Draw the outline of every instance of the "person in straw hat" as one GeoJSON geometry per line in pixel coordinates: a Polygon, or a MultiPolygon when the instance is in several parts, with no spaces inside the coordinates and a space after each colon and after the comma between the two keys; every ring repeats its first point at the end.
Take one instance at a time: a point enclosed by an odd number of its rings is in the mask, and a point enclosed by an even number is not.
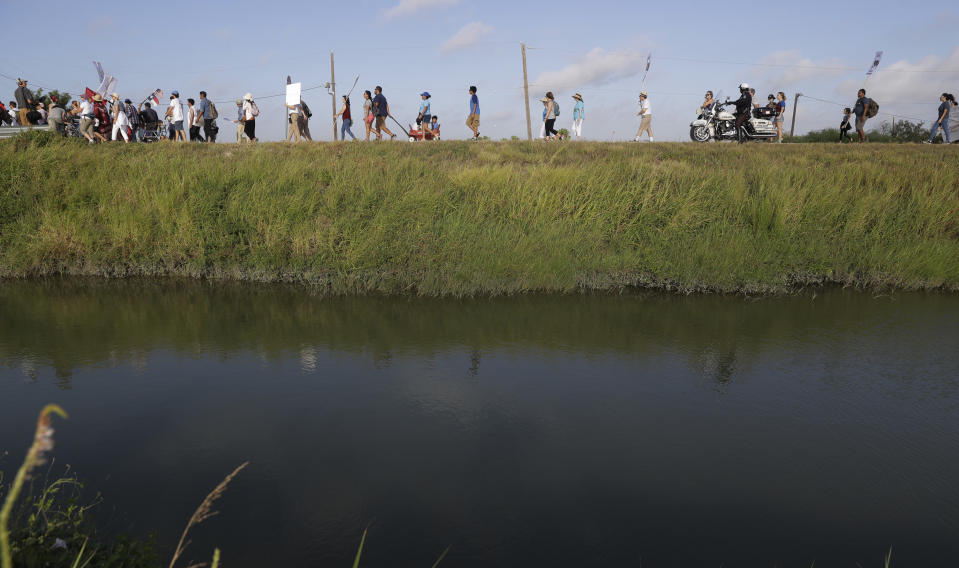
{"type": "Polygon", "coordinates": [[[577,139],[582,139],[582,125],[585,114],[584,106],[584,102],[581,94],[577,93],[572,96],[572,98],[577,101],[574,106],[572,115],[573,119],[571,130],[571,134],[577,139]]]}
{"type": "Polygon", "coordinates": [[[98,93],[93,96],[94,110],[94,116],[97,123],[96,129],[94,133],[95,137],[102,142],[106,142],[111,131],[111,120],[102,96],[98,93]]]}
{"type": "Polygon", "coordinates": [[[647,132],[649,137],[649,142],[653,142],[653,134],[651,130],[651,108],[646,90],[640,93],[639,104],[639,110],[637,115],[641,117],[641,124],[636,136],[635,141],[640,142],[643,132],[647,132]]]}

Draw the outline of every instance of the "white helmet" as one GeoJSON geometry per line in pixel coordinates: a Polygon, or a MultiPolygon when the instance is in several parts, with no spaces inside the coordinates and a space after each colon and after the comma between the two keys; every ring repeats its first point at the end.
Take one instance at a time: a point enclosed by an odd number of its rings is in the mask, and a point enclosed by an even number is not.
{"type": "Polygon", "coordinates": [[[744,91],[749,89],[749,85],[746,83],[744,82],[739,85],[739,89],[740,91],[744,91]]]}

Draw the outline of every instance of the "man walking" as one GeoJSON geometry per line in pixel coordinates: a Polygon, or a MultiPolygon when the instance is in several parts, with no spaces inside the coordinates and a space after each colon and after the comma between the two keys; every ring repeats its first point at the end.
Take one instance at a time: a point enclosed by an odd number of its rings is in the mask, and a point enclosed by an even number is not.
{"type": "Polygon", "coordinates": [[[392,116],[390,112],[388,101],[382,93],[382,87],[376,86],[374,90],[375,95],[373,101],[375,120],[375,130],[377,134],[377,140],[381,140],[383,130],[390,136],[391,140],[395,138],[395,134],[390,131],[386,126],[386,118],[392,116]]]}
{"type": "Polygon", "coordinates": [[[860,144],[866,142],[866,136],[864,130],[870,107],[871,100],[867,98],[865,89],[860,89],[858,92],[858,97],[853,111],[856,117],[855,125],[860,144]]]}
{"type": "Polygon", "coordinates": [[[641,141],[641,136],[645,131],[648,135],[649,142],[654,142],[653,134],[651,130],[651,106],[648,100],[648,96],[646,91],[641,91],[639,99],[639,107],[637,115],[641,117],[641,123],[635,139],[636,142],[641,141]]]}
{"type": "Polygon", "coordinates": [[[186,141],[186,133],[184,130],[184,114],[178,91],[174,90],[171,94],[169,107],[166,115],[169,116],[173,126],[174,136],[174,141],[186,141]]]}
{"type": "Polygon", "coordinates": [[[17,83],[18,87],[15,91],[15,98],[17,105],[19,120],[20,125],[28,125],[29,121],[27,117],[27,113],[36,106],[36,102],[32,93],[27,87],[27,80],[18,77],[17,83]]]}
{"type": "Polygon", "coordinates": [[[312,141],[312,139],[309,128],[309,119],[311,118],[312,114],[307,104],[300,98],[300,103],[301,111],[299,115],[299,124],[301,136],[307,141],[312,141]]]}
{"type": "Polygon", "coordinates": [[[139,142],[142,141],[143,131],[140,114],[133,105],[131,99],[126,98],[123,105],[123,109],[128,119],[131,132],[130,138],[135,142],[139,142]]]}
{"type": "Polygon", "coordinates": [[[480,108],[477,93],[477,86],[470,86],[469,91],[470,96],[469,107],[469,113],[466,124],[473,132],[472,140],[476,141],[479,139],[480,113],[480,108]]]}
{"type": "Polygon", "coordinates": [[[288,118],[289,126],[289,134],[287,138],[287,142],[291,139],[295,142],[300,142],[300,124],[299,117],[303,106],[299,103],[294,105],[286,105],[289,114],[288,118]]]}
{"type": "Polygon", "coordinates": [[[237,126],[237,131],[236,135],[238,144],[242,142],[244,134],[244,117],[243,100],[239,98],[235,100],[237,108],[237,119],[233,121],[237,126]]]}
{"type": "Polygon", "coordinates": [[[216,142],[216,131],[215,122],[216,118],[213,112],[213,103],[208,99],[206,91],[200,91],[199,94],[200,99],[197,105],[203,121],[203,130],[206,137],[206,141],[211,142],[216,142]]]}

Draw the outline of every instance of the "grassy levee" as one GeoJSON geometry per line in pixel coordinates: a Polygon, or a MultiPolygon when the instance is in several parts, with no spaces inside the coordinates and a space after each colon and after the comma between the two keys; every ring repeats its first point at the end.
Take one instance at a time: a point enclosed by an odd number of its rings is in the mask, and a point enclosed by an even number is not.
{"type": "Polygon", "coordinates": [[[430,295],[463,295],[621,288],[627,286],[659,287],[685,291],[786,291],[805,284],[834,283],[866,287],[959,290],[959,150],[943,146],[735,145],[563,143],[442,143],[199,145],[88,145],[37,136],[0,143],[0,278],[74,274],[110,276],[164,275],[310,283],[331,293],[385,292],[430,295]]]}

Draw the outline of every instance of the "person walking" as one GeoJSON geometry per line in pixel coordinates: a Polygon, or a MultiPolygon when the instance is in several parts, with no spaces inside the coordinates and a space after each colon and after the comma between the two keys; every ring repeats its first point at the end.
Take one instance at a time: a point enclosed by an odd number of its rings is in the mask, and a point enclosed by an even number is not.
{"type": "Polygon", "coordinates": [[[199,110],[194,99],[188,97],[187,101],[189,110],[188,114],[189,132],[189,140],[192,142],[205,142],[204,138],[200,134],[200,130],[203,125],[202,113],[199,110]]]}
{"type": "Polygon", "coordinates": [[[539,136],[540,140],[545,140],[546,136],[546,120],[548,109],[548,100],[541,99],[543,106],[542,118],[541,123],[541,128],[539,136]]]}
{"type": "Polygon", "coordinates": [[[432,117],[430,100],[431,96],[427,90],[420,94],[421,100],[416,121],[417,126],[420,127],[422,141],[426,139],[426,127],[428,127],[432,117]]]}
{"type": "Polygon", "coordinates": [[[245,124],[243,99],[239,98],[235,101],[237,109],[237,119],[233,121],[236,125],[236,141],[238,144],[242,142],[244,134],[244,128],[245,124]]]}
{"type": "Polygon", "coordinates": [[[951,112],[951,107],[957,105],[954,96],[949,93],[942,93],[938,110],[937,120],[933,123],[929,140],[926,143],[932,144],[938,131],[941,128],[943,132],[943,139],[946,144],[951,144],[949,119],[951,112]]]}
{"type": "Polygon", "coordinates": [[[28,81],[18,77],[17,84],[17,88],[14,94],[17,105],[18,115],[20,125],[28,125],[29,121],[26,116],[28,112],[35,107],[36,103],[33,93],[27,88],[28,81]]]}
{"type": "Polygon", "coordinates": [[[346,134],[349,134],[353,141],[357,140],[351,129],[352,123],[351,106],[349,98],[346,94],[341,97],[343,101],[341,109],[337,112],[335,116],[341,116],[342,120],[340,136],[341,140],[345,141],[346,134]]]}
{"type": "Polygon", "coordinates": [[[865,89],[859,89],[857,96],[857,100],[852,111],[856,115],[855,126],[858,136],[859,143],[866,143],[866,135],[864,130],[871,104],[871,100],[867,98],[865,89]]]}
{"type": "Polygon", "coordinates": [[[287,104],[288,114],[289,132],[286,141],[300,142],[299,120],[299,116],[301,112],[301,105],[298,103],[293,105],[287,104]]]}
{"type": "Polygon", "coordinates": [[[479,140],[480,112],[480,108],[476,86],[470,86],[469,91],[470,96],[469,107],[469,114],[467,118],[466,125],[472,130],[473,134],[472,140],[476,141],[479,140]]]}
{"type": "Polygon", "coordinates": [[[244,133],[252,143],[258,142],[255,136],[255,119],[259,114],[259,110],[253,98],[252,93],[246,93],[243,98],[244,133]]]}
{"type": "Polygon", "coordinates": [[[547,92],[546,95],[542,100],[546,106],[546,115],[544,120],[546,141],[550,141],[559,135],[555,128],[556,115],[557,107],[555,103],[553,92],[547,92]]]}
{"type": "Polygon", "coordinates": [[[199,91],[199,101],[197,104],[197,111],[202,122],[203,132],[206,137],[206,141],[215,143],[216,139],[216,133],[217,129],[215,123],[216,118],[215,107],[212,102],[208,98],[206,91],[199,91]]]}
{"type": "Polygon", "coordinates": [[[117,134],[119,133],[127,144],[130,140],[128,127],[130,126],[128,118],[124,109],[124,104],[120,101],[118,93],[111,93],[111,100],[113,105],[111,118],[113,122],[111,132],[111,140],[116,141],[118,140],[117,134]]]}
{"type": "Polygon", "coordinates": [[[387,100],[383,94],[381,86],[376,86],[374,90],[375,95],[373,99],[373,107],[376,118],[375,125],[376,136],[378,141],[382,139],[382,132],[384,131],[389,135],[391,140],[395,138],[395,134],[390,131],[386,126],[386,118],[391,116],[389,105],[387,100]]]}
{"type": "Polygon", "coordinates": [[[85,93],[81,98],[81,102],[79,107],[80,127],[80,133],[90,143],[94,143],[94,123],[95,119],[93,102],[85,93]]]}
{"type": "Polygon", "coordinates": [[[170,103],[166,113],[171,121],[174,141],[179,140],[186,142],[186,133],[184,130],[184,112],[179,97],[179,92],[175,90],[171,92],[170,103]]]}
{"type": "Polygon", "coordinates": [[[843,111],[843,116],[840,125],[839,129],[840,133],[839,138],[839,143],[841,143],[848,138],[851,142],[851,138],[848,133],[852,128],[850,124],[850,119],[852,115],[852,109],[846,106],[843,111]]]}
{"type": "Polygon", "coordinates": [[[299,124],[301,136],[306,140],[312,142],[311,134],[309,128],[309,121],[312,116],[312,114],[306,102],[300,99],[301,111],[299,115],[299,124]]]}
{"type": "Polygon", "coordinates": [[[572,116],[573,120],[571,129],[572,135],[578,139],[582,139],[582,124],[585,116],[584,103],[582,96],[578,93],[575,93],[572,98],[577,101],[574,106],[572,116]]]}
{"type": "Polygon", "coordinates": [[[130,130],[130,138],[135,142],[141,141],[143,132],[142,123],[139,112],[133,105],[131,100],[128,98],[123,101],[123,110],[127,117],[130,130]]]}
{"type": "Polygon", "coordinates": [[[373,110],[372,95],[370,91],[366,90],[363,95],[364,96],[363,107],[363,118],[366,129],[365,141],[370,141],[370,137],[373,131],[373,124],[375,117],[373,110]]]}
{"type": "Polygon", "coordinates": [[[776,95],[774,123],[776,123],[778,143],[782,143],[784,122],[786,109],[786,97],[785,93],[780,91],[776,95]]]}
{"type": "Polygon", "coordinates": [[[648,141],[652,143],[654,140],[653,134],[651,128],[651,106],[648,99],[648,95],[646,91],[640,92],[638,110],[637,116],[641,116],[641,123],[635,139],[636,142],[641,141],[641,136],[645,131],[648,135],[648,141]]]}
{"type": "Polygon", "coordinates": [[[102,142],[106,142],[111,132],[111,120],[102,96],[99,93],[93,96],[94,117],[97,122],[96,129],[94,133],[95,137],[102,142]]]}

